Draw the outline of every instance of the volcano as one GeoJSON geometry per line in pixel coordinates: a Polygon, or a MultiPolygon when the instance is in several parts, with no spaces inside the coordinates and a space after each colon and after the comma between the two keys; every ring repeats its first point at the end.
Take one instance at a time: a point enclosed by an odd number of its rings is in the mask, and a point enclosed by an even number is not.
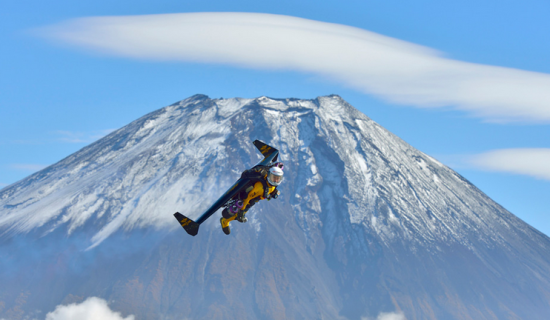
{"type": "Polygon", "coordinates": [[[373,319],[386,312],[408,319],[547,319],[550,312],[550,239],[497,204],[459,174],[390,133],[335,94],[310,100],[259,98],[212,99],[203,95],[196,95],[142,117],[51,166],[1,190],[0,197],[0,319],[42,318],[57,305],[81,302],[90,296],[106,299],[113,310],[142,319],[373,319]],[[278,149],[286,168],[279,199],[259,202],[248,214],[248,223],[232,223],[232,235],[224,235],[219,224],[219,212],[203,224],[197,237],[187,235],[171,214],[178,211],[191,218],[199,216],[246,170],[263,158],[251,142],[258,139],[278,149]]]}

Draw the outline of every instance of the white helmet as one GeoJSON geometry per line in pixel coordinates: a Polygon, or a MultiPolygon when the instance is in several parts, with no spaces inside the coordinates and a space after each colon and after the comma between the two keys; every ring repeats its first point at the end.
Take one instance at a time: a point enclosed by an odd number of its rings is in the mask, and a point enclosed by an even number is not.
{"type": "Polygon", "coordinates": [[[278,167],[274,167],[276,166],[269,168],[269,172],[267,176],[268,183],[274,186],[278,186],[283,180],[283,170],[278,167]]]}

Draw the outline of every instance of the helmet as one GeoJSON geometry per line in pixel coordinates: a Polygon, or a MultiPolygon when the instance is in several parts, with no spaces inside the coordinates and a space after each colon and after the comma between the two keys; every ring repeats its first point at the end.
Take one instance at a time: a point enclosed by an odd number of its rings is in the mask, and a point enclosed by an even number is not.
{"type": "Polygon", "coordinates": [[[283,170],[278,167],[275,166],[270,168],[267,177],[268,182],[272,185],[277,186],[282,182],[283,178],[283,170]]]}
{"type": "Polygon", "coordinates": [[[278,162],[276,163],[272,166],[277,167],[281,169],[284,170],[284,164],[282,162],[278,162]]]}

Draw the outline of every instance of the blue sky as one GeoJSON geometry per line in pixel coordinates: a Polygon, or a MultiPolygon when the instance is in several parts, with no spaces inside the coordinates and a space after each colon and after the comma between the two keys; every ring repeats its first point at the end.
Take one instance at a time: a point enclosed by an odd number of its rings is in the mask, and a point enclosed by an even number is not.
{"type": "MultiPolygon", "coordinates": [[[[44,167],[60,160],[109,132],[126,124],[147,113],[197,93],[207,94],[211,97],[256,97],[260,96],[310,98],[330,94],[338,94],[367,115],[418,149],[449,165],[510,211],[546,234],[550,235],[550,180],[546,155],[550,147],[550,111],[548,82],[550,47],[550,3],[546,1],[418,1],[411,3],[396,1],[284,1],[270,2],[248,1],[85,1],[21,2],[5,0],[0,5],[0,159],[0,188],[15,182],[44,167]],[[380,60],[381,72],[373,74],[367,58],[358,57],[351,71],[340,72],[351,65],[340,64],[339,52],[320,46],[315,59],[297,57],[294,50],[280,51],[286,40],[261,42],[230,38],[234,60],[224,58],[214,43],[199,43],[200,53],[211,53],[211,58],[180,58],[189,51],[174,52],[179,58],[165,57],[172,48],[154,50],[147,56],[119,52],[123,49],[142,53],[150,43],[132,48],[123,42],[110,42],[98,36],[107,50],[98,51],[96,46],[82,45],[83,30],[97,36],[93,23],[84,24],[82,31],[67,24],[68,19],[103,16],[125,16],[196,12],[238,12],[279,14],[308,20],[291,20],[300,26],[354,33],[345,26],[354,27],[388,37],[390,46],[397,47],[391,54],[406,53],[394,69],[393,61],[380,60]],[[437,70],[448,70],[435,77],[414,67],[420,61],[434,64],[437,70]],[[496,73],[506,86],[494,92],[489,90],[494,83],[489,81],[496,73]],[[460,96],[448,89],[475,83],[460,96]],[[70,35],[72,40],[59,36],[59,28],[70,35]],[[277,60],[281,52],[291,54],[284,60],[277,60]],[[237,57],[245,57],[250,63],[237,63],[237,57]],[[495,150],[508,150],[508,153],[487,154],[495,150]],[[413,44],[424,46],[419,55],[413,44]],[[57,32],[44,27],[58,25],[57,32]],[[439,97],[440,90],[450,93],[439,97]],[[413,79],[402,85],[401,79],[413,79]],[[397,40],[406,41],[402,48],[397,40]],[[534,156],[539,162],[530,162],[534,156]]],[[[384,38],[357,31],[374,41],[348,44],[359,51],[384,38]]],[[[287,38],[303,39],[295,31],[287,38]]]]}

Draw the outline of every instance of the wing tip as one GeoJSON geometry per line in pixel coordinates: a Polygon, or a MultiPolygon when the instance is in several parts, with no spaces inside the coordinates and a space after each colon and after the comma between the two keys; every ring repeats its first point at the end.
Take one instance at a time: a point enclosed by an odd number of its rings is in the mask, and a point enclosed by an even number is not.
{"type": "Polygon", "coordinates": [[[279,152],[277,151],[279,150],[259,140],[254,140],[253,143],[260,152],[265,156],[267,156],[275,152],[279,152]]]}
{"type": "Polygon", "coordinates": [[[178,221],[180,224],[189,235],[194,236],[198,234],[198,230],[200,225],[194,221],[186,217],[177,211],[174,215],[174,216],[178,221]]]}

